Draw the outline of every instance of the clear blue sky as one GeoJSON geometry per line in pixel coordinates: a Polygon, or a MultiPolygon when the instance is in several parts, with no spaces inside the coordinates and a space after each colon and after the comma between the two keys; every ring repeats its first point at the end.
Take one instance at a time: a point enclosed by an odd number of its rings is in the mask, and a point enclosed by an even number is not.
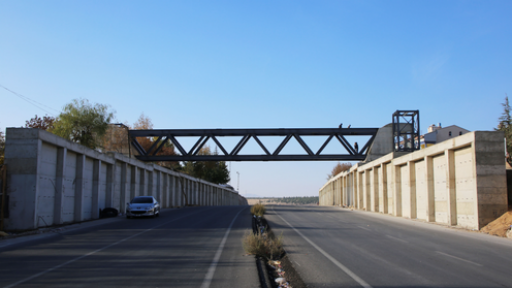
{"type": "MultiPolygon", "coordinates": [[[[156,128],[315,128],[336,127],[341,123],[355,127],[380,127],[391,122],[391,114],[398,109],[419,109],[422,133],[430,124],[457,125],[470,130],[490,130],[496,127],[506,93],[512,96],[512,1],[127,1],[0,1],[0,84],[45,105],[36,107],[0,87],[0,128],[21,126],[33,116],[47,114],[41,107],[56,116],[65,104],[76,98],[85,98],[92,102],[110,105],[116,112],[117,121],[132,123],[143,113],[151,118],[156,128]]],[[[237,186],[237,170],[240,174],[240,190],[243,195],[252,194],[263,196],[299,196],[316,195],[336,162],[232,162],[232,185],[237,186]]]]}

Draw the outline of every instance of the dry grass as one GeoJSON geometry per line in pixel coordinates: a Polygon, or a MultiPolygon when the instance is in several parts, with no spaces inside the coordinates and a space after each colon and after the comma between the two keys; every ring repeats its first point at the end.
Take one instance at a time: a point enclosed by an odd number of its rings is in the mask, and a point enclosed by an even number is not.
{"type": "Polygon", "coordinates": [[[276,238],[272,233],[257,234],[247,231],[243,239],[243,246],[246,253],[266,258],[268,260],[277,260],[282,255],[283,251],[283,237],[282,235],[276,238]]]}
{"type": "Polygon", "coordinates": [[[252,206],[251,210],[251,214],[252,214],[256,216],[260,216],[260,217],[264,215],[266,211],[266,209],[264,205],[262,204],[256,204],[252,206]]]}

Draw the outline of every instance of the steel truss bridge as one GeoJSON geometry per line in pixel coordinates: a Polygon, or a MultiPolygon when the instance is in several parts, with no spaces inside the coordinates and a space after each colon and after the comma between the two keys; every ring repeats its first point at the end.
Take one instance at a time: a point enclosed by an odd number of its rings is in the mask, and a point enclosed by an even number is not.
{"type": "MultiPolygon", "coordinates": [[[[364,161],[375,138],[379,128],[345,128],[341,128],[265,129],[165,129],[143,130],[128,130],[128,137],[132,147],[137,151],[136,158],[143,161],[364,161]],[[304,136],[327,136],[326,140],[317,151],[313,151],[304,140],[304,136]],[[321,154],[330,141],[339,141],[347,152],[343,154],[321,154]],[[262,153],[258,154],[240,155],[241,151],[251,138],[261,147],[262,153]],[[293,137],[304,150],[302,154],[280,154],[293,137]],[[264,144],[259,137],[269,137],[267,136],[284,137],[280,144],[274,151],[270,151],[264,144]],[[211,138],[222,152],[215,155],[200,155],[200,150],[211,138]],[[219,137],[242,137],[230,152],[219,142],[219,137]],[[179,141],[181,137],[199,137],[191,149],[187,151],[179,141]],[[166,144],[173,144],[180,155],[164,155],[158,154],[166,144]],[[142,137],[153,138],[152,145],[147,151],[137,139],[142,137]],[[347,139],[351,136],[368,136],[363,137],[367,142],[352,145],[347,139]]],[[[419,110],[397,110],[393,115],[393,136],[395,144],[395,151],[406,151],[419,149],[415,142],[419,137],[419,110]]],[[[361,141],[361,137],[356,140],[361,141]]]]}
{"type": "Polygon", "coordinates": [[[326,161],[337,160],[351,161],[364,160],[367,152],[379,128],[306,128],[304,129],[183,129],[169,130],[165,129],[159,130],[129,130],[129,135],[132,145],[139,155],[135,156],[138,160],[147,161],[315,161],[322,160],[326,161]],[[280,155],[281,152],[292,138],[295,138],[304,150],[304,154],[296,155],[280,155]],[[264,154],[238,155],[242,149],[252,137],[261,148],[264,154]],[[304,136],[328,136],[318,151],[313,151],[302,138],[304,136]],[[347,154],[321,154],[325,147],[333,140],[339,141],[346,150],[347,154]],[[259,138],[267,136],[285,136],[281,143],[274,151],[270,151],[259,138]],[[199,155],[199,151],[211,138],[222,152],[217,155],[199,155]],[[240,140],[231,151],[227,151],[217,138],[226,136],[241,136],[240,140]],[[179,137],[192,137],[190,136],[200,137],[189,151],[185,150],[179,141],[179,137]],[[157,155],[166,143],[172,143],[181,155],[157,155]],[[151,147],[146,151],[137,140],[138,137],[150,137],[157,138],[151,147]],[[347,136],[370,136],[369,140],[365,143],[353,145],[347,141],[347,136]],[[355,145],[362,145],[360,149],[355,145]]]}

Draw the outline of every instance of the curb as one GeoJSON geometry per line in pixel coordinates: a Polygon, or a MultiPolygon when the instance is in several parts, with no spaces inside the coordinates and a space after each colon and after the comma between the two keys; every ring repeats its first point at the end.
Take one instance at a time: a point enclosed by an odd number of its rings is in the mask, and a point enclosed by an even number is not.
{"type": "Polygon", "coordinates": [[[260,282],[261,287],[264,288],[271,288],[273,287],[271,281],[270,283],[270,278],[266,265],[261,257],[256,257],[256,263],[258,271],[260,282]]]}

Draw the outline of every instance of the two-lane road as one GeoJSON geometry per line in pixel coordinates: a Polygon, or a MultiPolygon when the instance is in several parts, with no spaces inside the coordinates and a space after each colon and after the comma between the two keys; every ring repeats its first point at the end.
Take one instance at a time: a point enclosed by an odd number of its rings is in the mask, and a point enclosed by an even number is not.
{"type": "Polygon", "coordinates": [[[0,248],[0,287],[205,287],[260,287],[254,258],[245,256],[241,243],[242,236],[251,226],[250,206],[226,206],[224,207],[197,207],[162,211],[161,217],[142,219],[127,219],[121,218],[87,228],[67,231],[44,239],[0,248]]]}
{"type": "Polygon", "coordinates": [[[307,206],[271,206],[267,211],[266,217],[275,233],[284,235],[285,248],[292,262],[306,284],[311,287],[512,287],[512,240],[472,232],[448,228],[433,224],[424,223],[380,214],[329,207],[307,206]]]}

